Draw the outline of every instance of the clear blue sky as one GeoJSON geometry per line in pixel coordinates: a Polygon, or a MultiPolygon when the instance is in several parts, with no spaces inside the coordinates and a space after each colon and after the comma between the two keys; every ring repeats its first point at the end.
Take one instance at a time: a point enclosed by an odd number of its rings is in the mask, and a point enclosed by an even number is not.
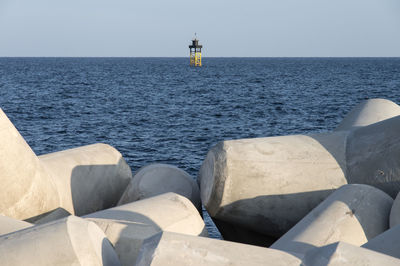
{"type": "Polygon", "coordinates": [[[189,1],[185,0],[42,0],[0,0],[0,56],[184,56],[188,56],[188,45],[195,31],[204,47],[203,56],[215,57],[224,56],[300,57],[305,56],[400,56],[400,0],[216,0],[189,1]]]}

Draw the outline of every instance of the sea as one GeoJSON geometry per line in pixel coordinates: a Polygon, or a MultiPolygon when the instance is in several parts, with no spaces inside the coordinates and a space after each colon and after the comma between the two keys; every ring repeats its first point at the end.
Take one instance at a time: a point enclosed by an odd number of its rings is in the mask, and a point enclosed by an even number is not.
{"type": "MultiPolygon", "coordinates": [[[[400,105],[400,58],[205,58],[202,67],[189,67],[189,58],[0,58],[0,106],[38,156],[44,154],[100,142],[109,144],[119,150],[133,171],[152,163],[164,163],[174,165],[186,171],[195,179],[208,150],[217,143],[224,140],[322,132],[333,130],[351,109],[363,100],[374,98],[386,98],[400,105]]],[[[205,210],[205,221],[211,237],[221,237],[205,210]]]]}

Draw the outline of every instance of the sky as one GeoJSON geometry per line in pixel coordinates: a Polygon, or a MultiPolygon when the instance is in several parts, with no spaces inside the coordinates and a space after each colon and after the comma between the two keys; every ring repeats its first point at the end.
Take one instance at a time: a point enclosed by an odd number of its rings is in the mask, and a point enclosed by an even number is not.
{"type": "Polygon", "coordinates": [[[203,46],[203,57],[400,57],[400,0],[231,0],[204,0],[200,1],[166,0],[0,0],[0,56],[39,56],[51,57],[55,56],[76,57],[187,57],[189,52],[188,46],[195,33],[203,46]]]}

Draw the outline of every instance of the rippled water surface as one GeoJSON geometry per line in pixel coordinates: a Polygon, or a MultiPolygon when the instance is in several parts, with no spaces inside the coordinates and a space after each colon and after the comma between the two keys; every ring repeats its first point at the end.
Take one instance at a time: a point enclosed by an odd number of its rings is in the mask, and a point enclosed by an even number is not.
{"type": "MultiPolygon", "coordinates": [[[[188,172],[195,178],[206,153],[213,145],[222,140],[327,131],[333,129],[353,106],[367,98],[386,98],[400,104],[400,58],[207,58],[203,59],[203,68],[188,67],[188,58],[0,58],[0,106],[38,155],[98,142],[108,143],[118,149],[134,171],[145,165],[156,162],[173,164],[188,172]]],[[[215,238],[218,232],[211,232],[215,238]]]]}

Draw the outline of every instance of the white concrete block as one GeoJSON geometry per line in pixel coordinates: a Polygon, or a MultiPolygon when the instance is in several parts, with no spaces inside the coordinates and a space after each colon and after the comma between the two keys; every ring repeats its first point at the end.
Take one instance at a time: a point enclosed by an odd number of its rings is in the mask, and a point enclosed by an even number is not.
{"type": "Polygon", "coordinates": [[[116,254],[112,246],[105,236],[103,232],[93,223],[77,217],[71,216],[70,217],[51,223],[32,227],[9,234],[0,236],[0,265],[6,266],[29,265],[120,265],[116,254]]]}
{"type": "Polygon", "coordinates": [[[378,99],[372,99],[366,100],[362,102],[353,108],[345,117],[335,130],[349,130],[364,126],[370,125],[393,117],[400,115],[400,106],[390,100],[382,99],[376,98],[378,99]]]}
{"type": "Polygon", "coordinates": [[[151,164],[141,168],[136,172],[120,200],[118,204],[119,205],[147,198],[169,192],[173,192],[186,197],[201,211],[201,203],[199,189],[197,184],[193,178],[186,172],[174,166],[165,164],[157,164],[151,164]]]}
{"type": "Polygon", "coordinates": [[[346,242],[354,245],[359,246],[387,230],[389,223],[389,215],[393,200],[390,196],[376,188],[366,185],[352,184],[343,186],[334,192],[271,246],[273,248],[297,254],[304,254],[310,249],[323,246],[340,241],[346,242]]]}
{"type": "Polygon", "coordinates": [[[52,178],[45,170],[35,154],[0,108],[0,183],[5,193],[0,193],[0,213],[7,216],[22,220],[39,215],[59,207],[59,198],[55,183],[52,178]]]}
{"type": "Polygon", "coordinates": [[[309,251],[304,257],[302,265],[307,266],[351,266],[380,265],[391,266],[400,265],[400,260],[390,256],[380,253],[376,252],[360,247],[355,246],[344,242],[340,242],[338,243],[334,243],[320,248],[316,248],[309,251]]]}
{"type": "Polygon", "coordinates": [[[242,265],[254,266],[258,265],[285,266],[300,265],[301,261],[297,258],[287,253],[277,250],[236,243],[232,242],[208,238],[191,236],[167,232],[162,232],[144,241],[136,265],[139,266],[154,266],[158,265],[162,266],[171,265],[177,266],[184,265],[201,266],[205,265],[212,266],[221,266],[225,265],[229,266],[242,265]]]}
{"type": "MultiPolygon", "coordinates": [[[[333,191],[344,184],[367,184],[380,189],[394,198],[400,190],[400,135],[400,115],[368,125],[351,127],[351,130],[343,130],[306,136],[302,135],[223,141],[211,149],[201,167],[199,174],[202,202],[216,223],[220,221],[251,230],[272,237],[279,237],[294,225],[333,191]]],[[[365,124],[367,120],[363,118],[365,124]]]]}
{"type": "Polygon", "coordinates": [[[60,206],[69,212],[79,216],[115,206],[129,183],[131,179],[132,175],[130,168],[126,163],[121,154],[114,148],[106,144],[95,144],[38,156],[40,161],[48,172],[53,176],[61,201],[60,206]]]}
{"type": "Polygon", "coordinates": [[[272,236],[279,237],[286,232],[323,200],[335,189],[347,183],[346,179],[345,154],[347,132],[340,131],[330,134],[320,134],[307,136],[301,135],[223,141],[211,149],[202,165],[199,173],[200,187],[202,201],[210,215],[216,219],[249,228],[257,232],[272,236]]]}
{"type": "Polygon", "coordinates": [[[204,222],[195,207],[186,197],[173,193],[164,194],[120,206],[88,215],[83,217],[94,222],[104,231],[108,238],[114,246],[122,265],[131,265],[136,259],[143,240],[161,231],[167,231],[192,235],[196,235],[207,236],[207,233],[204,222]]]}

